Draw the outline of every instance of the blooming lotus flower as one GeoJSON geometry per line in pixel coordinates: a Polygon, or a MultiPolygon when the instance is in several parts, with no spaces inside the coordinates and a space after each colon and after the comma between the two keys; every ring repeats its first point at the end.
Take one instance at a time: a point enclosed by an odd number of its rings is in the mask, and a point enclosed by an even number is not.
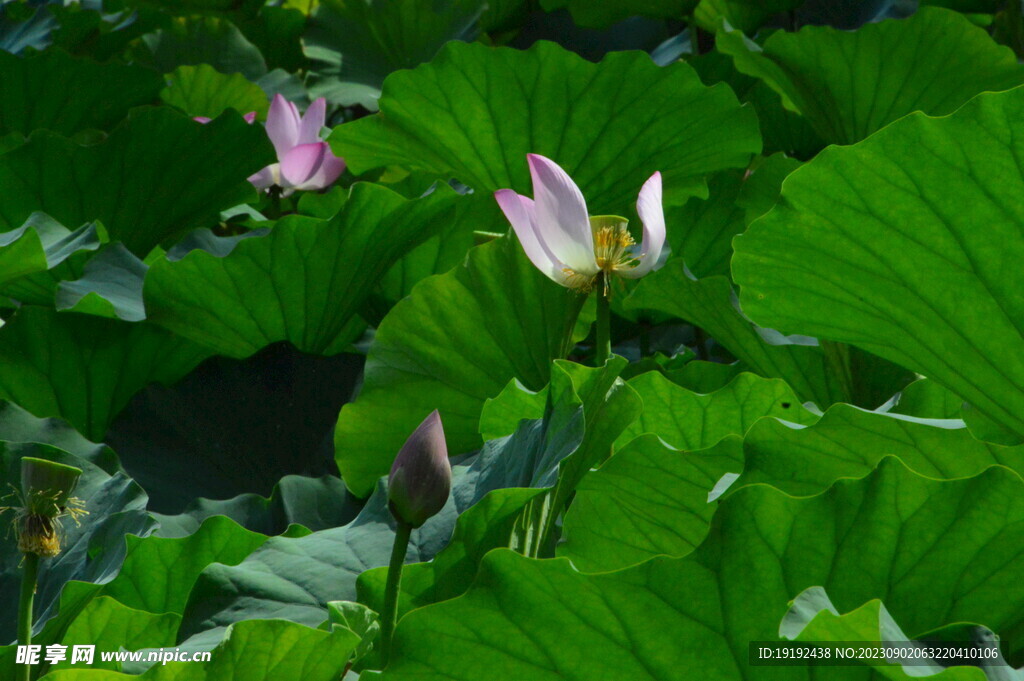
{"type": "Polygon", "coordinates": [[[515,231],[528,257],[535,266],[560,285],[585,291],[590,290],[599,274],[605,273],[605,286],[612,275],[636,279],[650,272],[658,261],[664,244],[666,230],[662,204],[662,184],[660,172],[655,172],[641,188],[636,209],[643,224],[643,241],[638,253],[635,249],[635,242],[627,230],[628,220],[617,216],[589,216],[584,198],[578,187],[563,169],[549,159],[536,154],[527,154],[535,196],[532,200],[509,189],[497,190],[495,198],[515,231]]]}
{"type": "MultiPolygon", "coordinates": [[[[251,125],[255,121],[257,114],[255,111],[252,111],[243,115],[244,120],[251,125]]],[[[193,120],[200,123],[205,124],[209,123],[212,119],[209,117],[201,116],[197,116],[192,118],[193,120]]]]}
{"type": "Polygon", "coordinates": [[[425,419],[409,437],[398,454],[391,469],[388,482],[389,507],[395,518],[414,528],[420,527],[431,517],[437,514],[445,506],[451,490],[452,474],[448,456],[444,432],[439,413],[436,409],[425,419]]]}
{"type": "Polygon", "coordinates": [[[267,116],[266,131],[277,152],[278,162],[270,165],[247,179],[260,190],[275,186],[281,187],[285,196],[296,190],[319,190],[331,185],[345,169],[345,162],[333,154],[328,144],[320,140],[320,132],[325,123],[326,103],[323,97],[313,102],[304,115],[300,116],[297,107],[279,94],[274,97],[267,116]]]}

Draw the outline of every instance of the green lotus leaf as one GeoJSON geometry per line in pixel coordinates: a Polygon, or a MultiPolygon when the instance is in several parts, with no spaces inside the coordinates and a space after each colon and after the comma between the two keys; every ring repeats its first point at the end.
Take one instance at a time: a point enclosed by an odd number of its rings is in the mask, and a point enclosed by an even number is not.
{"type": "Polygon", "coordinates": [[[12,401],[37,417],[61,417],[93,441],[101,441],[114,417],[123,409],[134,394],[152,382],[171,383],[183,377],[211,352],[149,323],[136,324],[75,313],[58,313],[51,309],[29,306],[21,308],[0,330],[0,362],[5,367],[0,376],[0,397],[12,401]]]}
{"type": "Polygon", "coordinates": [[[1010,49],[997,45],[986,32],[956,12],[935,8],[924,8],[909,18],[868,24],[855,31],[808,26],[795,33],[777,31],[765,43],[763,49],[737,32],[719,32],[718,49],[734,57],[738,70],[761,79],[780,94],[786,107],[805,116],[826,143],[851,144],[861,140],[893,121],[918,110],[935,116],[949,114],[980,92],[1008,90],[1024,82],[1024,68],[1010,49]]]}
{"type": "Polygon", "coordinates": [[[477,22],[487,6],[480,0],[447,0],[441,3],[424,3],[418,0],[376,0],[353,2],[349,0],[320,0],[303,37],[303,51],[315,65],[311,94],[326,97],[332,102],[345,106],[357,104],[375,111],[385,77],[396,70],[409,69],[431,60],[447,41],[474,41],[478,32],[477,22]]]}
{"type": "Polygon", "coordinates": [[[221,73],[208,64],[180,66],[166,76],[167,84],[160,94],[160,98],[166,103],[176,107],[191,116],[216,117],[230,107],[243,114],[255,111],[261,119],[266,115],[269,105],[267,96],[261,87],[238,73],[228,75],[221,73]]]}
{"type": "Polygon", "coordinates": [[[65,136],[89,129],[107,130],[121,121],[132,107],[154,103],[162,84],[159,75],[147,69],[115,63],[101,65],[88,59],[73,57],[60,50],[52,49],[21,58],[0,49],[0,90],[5,94],[0,103],[0,136],[16,131],[26,135],[37,129],[46,129],[65,136]]]}
{"type": "Polygon", "coordinates": [[[1008,92],[981,95],[947,118],[911,115],[855,146],[830,148],[786,179],[782,201],[734,242],[733,276],[739,285],[742,310],[756,322],[790,333],[801,333],[852,344],[928,377],[971,404],[991,420],[1019,436],[1024,434],[1024,344],[1021,333],[1024,304],[1019,292],[1024,285],[1020,269],[1013,266],[1024,253],[1019,226],[1024,219],[1024,178],[1018,160],[1023,151],[1024,87],[1008,92]]]}
{"type": "Polygon", "coordinates": [[[280,220],[267,235],[240,240],[226,256],[196,249],[179,260],[161,259],[153,262],[144,284],[144,296],[149,320],[229,357],[246,357],[274,342],[287,340],[303,352],[331,355],[343,351],[363,331],[357,313],[378,280],[396,260],[450,220],[457,195],[444,187],[421,199],[410,201],[378,185],[357,183],[341,212],[329,221],[293,215],[280,220]]]}
{"type": "Polygon", "coordinates": [[[253,190],[246,178],[274,160],[272,148],[263,130],[245,123],[238,115],[228,113],[204,126],[166,108],[136,110],[101,143],[86,147],[46,131],[38,131],[23,145],[0,156],[0,185],[6,189],[0,205],[0,230],[18,228],[34,211],[43,211],[64,225],[79,225],[96,219],[102,222],[112,240],[121,240],[130,251],[143,258],[156,245],[186,233],[188,229],[214,222],[220,211],[253,197],[253,190]]]}
{"type": "MultiPolygon", "coordinates": [[[[824,586],[840,611],[853,609],[872,599],[881,599],[911,637],[955,621],[979,622],[1002,634],[1006,651],[1019,651],[1024,643],[1015,628],[1024,594],[1020,563],[1024,510],[1023,483],[1016,473],[997,467],[969,480],[937,481],[917,476],[889,457],[867,479],[842,481],[820,496],[796,499],[765,485],[746,487],[720,503],[708,537],[696,551],[683,558],[655,558],[630,569],[594,575],[578,573],[567,560],[536,561],[503,549],[487,554],[473,586],[465,596],[411,612],[398,625],[392,659],[381,678],[387,681],[467,680],[495,675],[527,681],[554,678],[582,681],[613,673],[627,679],[677,680],[693,677],[724,679],[810,679],[807,667],[763,668],[747,666],[749,640],[774,640],[788,602],[810,586],[824,586]],[[550,636],[569,627],[573,636],[550,636]]],[[[842,668],[833,668],[829,678],[841,678],[842,668]]]]}
{"type": "Polygon", "coordinates": [[[726,168],[744,167],[761,146],[753,111],[741,107],[726,86],[705,87],[691,68],[682,62],[658,68],[645,53],[613,51],[599,64],[591,63],[551,43],[540,42],[525,51],[454,42],[447,45],[431,63],[389,76],[380,101],[381,114],[338,126],[329,139],[336,154],[343,156],[355,172],[393,164],[424,171],[445,179],[454,177],[481,193],[508,187],[532,196],[526,155],[533,152],[551,157],[571,175],[585,196],[591,214],[631,215],[641,185],[656,170],[663,172],[668,203],[680,203],[690,196],[705,194],[704,175],[726,168]]]}

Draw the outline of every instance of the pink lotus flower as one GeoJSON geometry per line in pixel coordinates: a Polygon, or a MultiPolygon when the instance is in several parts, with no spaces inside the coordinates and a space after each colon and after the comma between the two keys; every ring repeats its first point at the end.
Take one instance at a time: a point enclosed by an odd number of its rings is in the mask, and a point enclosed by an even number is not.
{"type": "MultiPolygon", "coordinates": [[[[255,121],[257,114],[255,111],[252,111],[243,115],[244,120],[251,125],[255,121]]],[[[201,116],[197,116],[192,118],[195,121],[205,124],[209,123],[212,119],[209,117],[201,116]]]]}
{"type": "Polygon", "coordinates": [[[268,189],[276,185],[284,190],[283,195],[288,195],[297,190],[318,190],[328,187],[338,178],[345,168],[345,162],[332,153],[328,144],[320,140],[320,133],[325,121],[326,103],[323,97],[313,102],[304,115],[300,116],[297,107],[279,94],[274,97],[268,113],[266,125],[267,133],[277,152],[278,162],[270,165],[247,179],[258,189],[268,189]]]}
{"type": "Polygon", "coordinates": [[[660,257],[665,241],[666,229],[662,205],[662,184],[660,172],[655,172],[641,188],[636,209],[643,224],[643,242],[638,254],[634,249],[635,243],[627,228],[628,220],[617,216],[589,216],[584,198],[578,187],[563,169],[549,159],[536,154],[528,154],[535,199],[520,195],[508,188],[495,192],[496,200],[510,222],[531,262],[546,275],[560,285],[585,291],[590,290],[598,274],[604,272],[606,281],[612,275],[637,279],[652,270],[660,257]]]}

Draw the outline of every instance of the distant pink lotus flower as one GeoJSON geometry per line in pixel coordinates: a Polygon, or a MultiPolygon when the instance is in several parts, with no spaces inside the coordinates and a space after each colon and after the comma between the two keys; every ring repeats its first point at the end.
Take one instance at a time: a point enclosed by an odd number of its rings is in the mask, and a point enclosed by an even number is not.
{"type": "Polygon", "coordinates": [[[660,172],[655,172],[645,183],[638,194],[637,211],[643,224],[643,241],[638,254],[634,248],[635,242],[627,230],[628,220],[617,216],[589,216],[585,200],[577,185],[562,168],[548,158],[535,154],[527,154],[535,199],[520,195],[508,188],[495,192],[496,200],[510,222],[531,262],[552,280],[566,287],[589,291],[600,273],[605,273],[605,286],[612,275],[637,279],[652,270],[660,257],[667,233],[662,205],[662,182],[660,172]]]}
{"type": "MultiPolygon", "coordinates": [[[[252,111],[243,115],[244,120],[251,125],[255,121],[257,114],[255,111],[252,111]]],[[[212,119],[209,117],[201,116],[197,116],[192,119],[203,124],[208,124],[212,119]]]]}
{"type": "Polygon", "coordinates": [[[258,189],[268,189],[274,186],[282,187],[284,196],[296,190],[318,190],[328,187],[338,178],[345,168],[344,160],[335,156],[326,142],[321,141],[320,134],[325,122],[326,102],[324,98],[319,98],[311,104],[304,115],[300,116],[296,106],[277,93],[273,100],[267,116],[266,131],[277,152],[278,162],[270,165],[247,179],[258,189]]]}

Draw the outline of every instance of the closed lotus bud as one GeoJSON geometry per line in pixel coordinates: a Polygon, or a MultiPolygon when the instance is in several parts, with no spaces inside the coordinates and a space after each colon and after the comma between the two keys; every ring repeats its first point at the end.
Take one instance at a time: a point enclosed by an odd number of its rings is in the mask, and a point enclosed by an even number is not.
{"type": "Polygon", "coordinates": [[[417,529],[444,507],[450,494],[452,476],[440,414],[435,409],[409,437],[398,454],[390,471],[388,486],[389,508],[396,519],[417,529]]]}
{"type": "Polygon", "coordinates": [[[16,530],[21,553],[31,553],[44,557],[53,557],[61,552],[61,531],[60,519],[66,515],[70,515],[77,520],[77,516],[85,512],[80,507],[80,501],[71,497],[83,472],[79,468],[32,457],[24,457],[21,461],[21,475],[23,507],[17,509],[16,530]]]}

